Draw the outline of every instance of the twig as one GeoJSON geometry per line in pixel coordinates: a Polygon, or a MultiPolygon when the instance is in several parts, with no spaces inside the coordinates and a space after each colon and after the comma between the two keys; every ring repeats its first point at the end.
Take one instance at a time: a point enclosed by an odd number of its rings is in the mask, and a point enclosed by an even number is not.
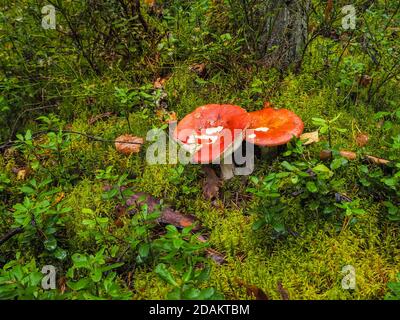
{"type": "MultiPolygon", "coordinates": [[[[113,143],[118,142],[122,144],[137,144],[141,145],[143,143],[126,141],[112,140],[105,139],[98,137],[94,136],[81,132],[69,130],[61,130],[62,133],[71,134],[75,134],[83,136],[91,140],[96,141],[113,143]]],[[[0,150],[4,149],[17,142],[18,142],[18,140],[14,140],[12,141],[4,142],[0,144],[0,150]]],[[[32,137],[35,137],[39,135],[44,133],[55,132],[61,132],[58,130],[45,130],[37,132],[36,132],[32,134],[32,137]]]]}
{"type": "Polygon", "coordinates": [[[11,230],[7,233],[1,238],[0,239],[0,246],[8,240],[14,236],[18,234],[23,232],[24,231],[23,228],[19,227],[11,230]]]}

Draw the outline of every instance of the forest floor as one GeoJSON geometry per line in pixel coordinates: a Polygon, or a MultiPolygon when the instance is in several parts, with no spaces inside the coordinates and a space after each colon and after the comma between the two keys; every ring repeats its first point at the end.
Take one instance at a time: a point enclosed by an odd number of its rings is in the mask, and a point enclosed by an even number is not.
{"type": "Polygon", "coordinates": [[[74,80],[69,79],[56,104],[56,111],[49,110],[40,118],[27,119],[14,144],[5,148],[0,156],[0,237],[13,228],[23,228],[22,232],[7,240],[0,248],[0,283],[5,279],[27,279],[23,285],[0,288],[0,297],[31,297],[28,288],[39,297],[102,298],[156,299],[183,298],[267,299],[383,299],[390,291],[387,284],[395,282],[400,271],[400,211],[398,207],[400,190],[400,118],[398,80],[392,79],[379,89],[390,93],[381,107],[379,100],[368,101],[368,85],[359,80],[359,64],[367,64],[368,57],[356,50],[343,51],[346,42],[320,38],[311,43],[300,72],[281,74],[274,69],[255,65],[221,65],[190,56],[159,74],[152,74],[153,67],[143,71],[148,82],[138,85],[118,74],[118,84],[111,73],[102,76],[78,74],[74,80]],[[318,132],[319,140],[307,145],[297,139],[276,153],[258,156],[252,176],[240,176],[212,185],[218,189],[211,199],[204,194],[205,185],[211,182],[199,164],[148,164],[145,153],[154,142],[145,140],[149,130],[159,127],[166,132],[169,120],[179,120],[199,106],[211,103],[226,103],[238,105],[250,112],[261,109],[265,101],[269,101],[277,108],[286,108],[296,113],[304,122],[304,132],[318,132]],[[149,204],[127,207],[126,199],[142,192],[162,201],[161,209],[172,208],[181,214],[195,216],[202,228],[197,233],[159,225],[149,204]],[[57,266],[57,292],[50,293],[41,289],[38,280],[28,275],[40,271],[43,265],[57,266]],[[145,138],[139,152],[128,155],[118,152],[113,141],[123,133],[145,138]],[[389,160],[389,165],[365,161],[366,155],[389,160]],[[321,160],[321,150],[333,150],[332,158],[321,160]],[[340,154],[343,150],[355,152],[354,160],[340,154]],[[135,99],[140,102],[133,109],[130,104],[135,99]],[[200,234],[206,239],[206,243],[196,240],[200,234]]]}

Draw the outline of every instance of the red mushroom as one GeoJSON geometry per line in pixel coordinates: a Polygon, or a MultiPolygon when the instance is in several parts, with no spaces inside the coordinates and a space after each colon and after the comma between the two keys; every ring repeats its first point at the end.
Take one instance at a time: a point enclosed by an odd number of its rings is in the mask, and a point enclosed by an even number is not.
{"type": "Polygon", "coordinates": [[[301,119],[294,113],[285,109],[277,109],[271,108],[269,103],[266,103],[267,108],[257,111],[249,113],[250,119],[250,126],[246,132],[246,139],[247,141],[257,145],[271,147],[285,144],[291,140],[294,136],[299,137],[303,131],[304,125],[301,119]]]}
{"type": "Polygon", "coordinates": [[[233,163],[228,157],[240,146],[244,138],[244,133],[249,124],[248,113],[239,106],[231,105],[208,104],[204,106],[199,107],[182,119],[178,124],[173,135],[174,139],[178,141],[184,149],[188,151],[192,156],[192,162],[205,164],[212,163],[220,164],[223,178],[226,179],[233,177],[233,163]]]}

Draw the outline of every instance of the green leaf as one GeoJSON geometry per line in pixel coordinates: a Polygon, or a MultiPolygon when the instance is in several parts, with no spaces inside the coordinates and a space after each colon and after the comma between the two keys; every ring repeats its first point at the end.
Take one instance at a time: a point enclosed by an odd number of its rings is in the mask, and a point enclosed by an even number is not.
{"type": "Polygon", "coordinates": [[[200,295],[200,290],[196,288],[189,288],[189,289],[184,291],[183,293],[183,297],[184,299],[193,300],[198,299],[198,298],[200,295]]]}
{"type": "Polygon", "coordinates": [[[208,288],[201,290],[201,291],[197,299],[202,300],[207,300],[211,298],[215,293],[215,289],[213,288],[208,288]]]}
{"type": "Polygon", "coordinates": [[[67,286],[73,290],[78,291],[84,289],[90,284],[91,280],[88,278],[83,278],[76,282],[71,281],[67,281],[67,286]]]}
{"type": "Polygon", "coordinates": [[[98,282],[100,281],[102,277],[102,273],[101,269],[94,269],[91,274],[91,278],[93,282],[98,282]]]}
{"type": "Polygon", "coordinates": [[[94,214],[93,210],[89,208],[83,208],[82,211],[82,213],[87,214],[94,214]]]}
{"type": "Polygon", "coordinates": [[[257,231],[255,230],[259,230],[264,224],[265,226],[265,221],[264,219],[260,219],[256,221],[255,221],[252,226],[252,230],[257,231]]]}
{"type": "Polygon", "coordinates": [[[57,240],[54,238],[50,238],[44,241],[44,246],[47,250],[52,251],[56,249],[57,247],[57,240]]]}
{"type": "Polygon", "coordinates": [[[150,249],[150,244],[148,243],[144,243],[139,246],[139,250],[138,251],[140,256],[143,258],[147,257],[149,253],[150,249]]]}
{"type": "Polygon", "coordinates": [[[84,267],[88,267],[89,266],[87,257],[84,255],[77,253],[75,253],[72,257],[72,261],[74,262],[74,266],[78,268],[84,267]]]}
{"type": "Polygon", "coordinates": [[[58,247],[54,253],[54,255],[57,259],[61,260],[64,260],[67,256],[67,251],[63,249],[59,248],[58,247]]]}
{"type": "Polygon", "coordinates": [[[308,181],[306,184],[306,188],[312,193],[314,193],[318,192],[318,189],[315,183],[311,181],[308,181]]]}
{"type": "Polygon", "coordinates": [[[162,279],[168,283],[176,287],[178,287],[178,283],[177,283],[172,275],[167,268],[165,264],[161,263],[159,264],[158,264],[155,270],[155,271],[160,277],[162,279]]]}

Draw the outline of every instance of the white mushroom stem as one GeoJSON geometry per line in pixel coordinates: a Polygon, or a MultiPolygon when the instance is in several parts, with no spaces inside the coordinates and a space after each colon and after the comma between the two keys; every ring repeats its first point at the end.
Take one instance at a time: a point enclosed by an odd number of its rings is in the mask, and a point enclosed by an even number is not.
{"type": "Polygon", "coordinates": [[[228,180],[234,177],[234,171],[235,167],[233,163],[229,164],[225,164],[221,163],[220,165],[221,171],[221,173],[223,180],[228,180]]]}

